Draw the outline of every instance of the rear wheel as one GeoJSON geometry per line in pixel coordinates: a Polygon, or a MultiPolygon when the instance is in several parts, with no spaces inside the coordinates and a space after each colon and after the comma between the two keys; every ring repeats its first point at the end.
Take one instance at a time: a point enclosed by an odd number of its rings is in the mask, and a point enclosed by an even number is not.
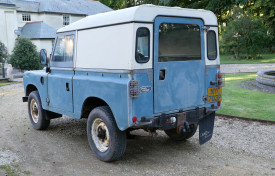
{"type": "Polygon", "coordinates": [[[42,107],[41,101],[40,98],[38,91],[34,91],[32,92],[31,92],[28,98],[28,107],[29,117],[32,124],[34,128],[38,130],[42,130],[47,129],[51,121],[46,119],[46,115],[45,111],[42,107]]]}
{"type": "Polygon", "coordinates": [[[190,138],[196,133],[197,127],[198,126],[192,126],[194,127],[190,127],[190,130],[192,131],[180,134],[177,133],[177,129],[164,130],[165,132],[171,139],[179,141],[185,140],[190,138]]]}
{"type": "Polygon", "coordinates": [[[126,147],[126,132],[124,131],[120,131],[117,126],[112,113],[109,107],[105,106],[101,106],[103,107],[98,107],[92,110],[90,114],[89,115],[87,125],[87,133],[88,139],[90,146],[98,158],[103,161],[108,162],[113,161],[118,159],[124,154],[126,147]]]}

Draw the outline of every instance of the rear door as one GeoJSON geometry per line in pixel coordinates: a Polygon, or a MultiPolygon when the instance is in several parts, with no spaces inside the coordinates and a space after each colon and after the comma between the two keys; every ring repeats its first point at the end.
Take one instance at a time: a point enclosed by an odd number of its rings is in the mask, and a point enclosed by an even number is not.
{"type": "Polygon", "coordinates": [[[199,106],[204,104],[203,98],[205,94],[205,75],[204,46],[204,37],[202,28],[203,24],[203,20],[198,19],[171,17],[158,17],[155,19],[154,30],[154,112],[157,113],[191,108],[199,106]]]}

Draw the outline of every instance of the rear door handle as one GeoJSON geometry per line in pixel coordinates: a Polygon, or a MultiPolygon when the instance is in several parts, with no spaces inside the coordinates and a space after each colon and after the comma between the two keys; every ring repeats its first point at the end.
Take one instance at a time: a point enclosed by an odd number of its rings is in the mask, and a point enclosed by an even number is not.
{"type": "Polygon", "coordinates": [[[67,81],[66,84],[66,90],[69,91],[70,91],[69,87],[69,83],[67,81]]]}
{"type": "Polygon", "coordinates": [[[161,69],[159,73],[159,80],[164,80],[165,78],[165,69],[161,69]]]}

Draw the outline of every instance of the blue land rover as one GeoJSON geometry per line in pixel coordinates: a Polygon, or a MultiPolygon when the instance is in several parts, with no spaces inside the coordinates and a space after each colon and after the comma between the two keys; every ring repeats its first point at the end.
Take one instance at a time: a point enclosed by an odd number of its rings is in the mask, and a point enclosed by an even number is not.
{"type": "Polygon", "coordinates": [[[199,125],[199,143],[203,144],[211,139],[213,131],[215,112],[221,108],[221,87],[223,82],[219,64],[218,29],[217,19],[212,12],[204,10],[185,9],[176,7],[165,7],[149,5],[141,5],[141,6],[89,16],[58,30],[57,35],[49,63],[47,61],[47,52],[42,49],[40,53],[41,63],[46,66],[44,70],[24,72],[24,81],[25,95],[22,100],[28,103],[29,118],[34,128],[38,130],[44,130],[49,126],[50,120],[65,115],[78,119],[87,117],[87,135],[90,146],[100,160],[107,161],[117,160],[125,153],[127,135],[131,130],[142,129],[154,134],[157,130],[164,130],[169,137],[175,140],[185,140],[193,136],[199,125]]]}

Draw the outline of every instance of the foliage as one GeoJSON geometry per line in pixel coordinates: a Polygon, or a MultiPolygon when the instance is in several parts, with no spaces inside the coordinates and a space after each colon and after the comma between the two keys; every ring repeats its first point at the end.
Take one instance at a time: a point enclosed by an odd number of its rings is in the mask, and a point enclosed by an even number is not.
{"type": "Polygon", "coordinates": [[[240,59],[234,59],[234,56],[232,55],[221,55],[220,58],[220,63],[223,64],[251,64],[268,63],[275,63],[275,54],[262,54],[261,57],[263,58],[259,59],[244,59],[238,60],[240,59]]]}
{"type": "Polygon", "coordinates": [[[9,61],[15,68],[18,68],[22,70],[36,70],[41,68],[38,51],[37,53],[36,48],[36,46],[32,43],[30,39],[22,38],[18,38],[15,45],[13,52],[9,61]]]}
{"type": "Polygon", "coordinates": [[[0,41],[0,62],[3,63],[4,63],[8,56],[7,51],[7,49],[5,45],[0,41]]]}
{"type": "Polygon", "coordinates": [[[230,53],[234,54],[236,59],[240,58],[240,53],[246,54],[246,59],[255,58],[257,54],[261,53],[263,48],[267,47],[266,45],[271,38],[268,34],[265,26],[262,19],[258,17],[251,17],[246,14],[242,14],[242,9],[236,8],[233,12],[232,19],[233,20],[229,21],[222,35],[222,39],[221,44],[222,50],[226,53],[230,53]]]}
{"type": "Polygon", "coordinates": [[[268,26],[271,31],[272,35],[275,35],[275,1],[273,0],[256,0],[254,4],[251,8],[251,11],[255,13],[255,15],[260,16],[264,21],[266,26],[268,26]]]}
{"type": "Polygon", "coordinates": [[[222,91],[222,109],[216,113],[227,115],[243,117],[255,119],[259,119],[266,120],[275,121],[275,107],[274,109],[275,103],[275,94],[270,93],[266,93],[245,89],[240,86],[244,81],[255,80],[257,75],[254,73],[237,73],[233,74],[226,74],[225,79],[225,86],[222,91]]]}

